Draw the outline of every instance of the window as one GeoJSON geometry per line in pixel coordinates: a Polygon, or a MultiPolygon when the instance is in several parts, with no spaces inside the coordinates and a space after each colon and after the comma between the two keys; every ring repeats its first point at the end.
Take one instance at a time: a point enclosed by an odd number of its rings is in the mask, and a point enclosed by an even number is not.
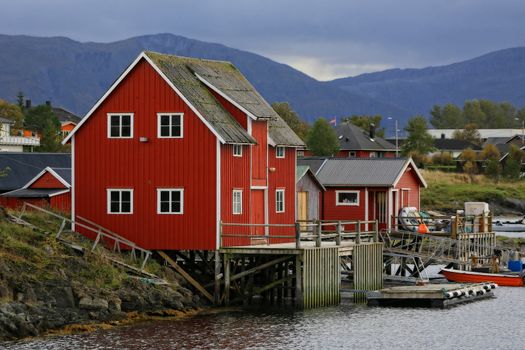
{"type": "Polygon", "coordinates": [[[297,151],[297,156],[300,157],[304,157],[304,151],[297,151]]]}
{"type": "Polygon", "coordinates": [[[339,206],[358,206],[359,204],[359,191],[336,191],[336,205],[339,206]]]}
{"type": "Polygon", "coordinates": [[[283,189],[280,189],[276,190],[276,211],[277,213],[281,213],[285,212],[285,190],[283,189]]]}
{"type": "Polygon", "coordinates": [[[354,151],[350,151],[349,153],[349,157],[354,158],[356,157],[356,152],[354,151]]]}
{"type": "Polygon", "coordinates": [[[133,138],[133,114],[108,114],[108,138],[133,138]]]}
{"type": "Polygon", "coordinates": [[[157,189],[157,214],[183,214],[184,190],[179,188],[175,188],[173,189],[157,189]]]}
{"type": "Polygon", "coordinates": [[[238,215],[242,214],[242,190],[233,190],[232,199],[232,203],[233,213],[234,215],[238,215]]]}
{"type": "Polygon", "coordinates": [[[107,189],[107,212],[110,214],[133,214],[133,189],[107,189]]]}
{"type": "Polygon", "coordinates": [[[370,158],[377,158],[377,152],[370,152],[369,155],[370,158]]]}
{"type": "Polygon", "coordinates": [[[285,148],[281,146],[277,146],[279,147],[276,147],[276,158],[285,158],[285,148]]]}
{"type": "Polygon", "coordinates": [[[166,114],[160,113],[158,115],[158,138],[183,138],[183,113],[170,114],[166,114]]]}
{"type": "Polygon", "coordinates": [[[242,157],[242,145],[233,145],[233,156],[236,157],[242,157]]]}

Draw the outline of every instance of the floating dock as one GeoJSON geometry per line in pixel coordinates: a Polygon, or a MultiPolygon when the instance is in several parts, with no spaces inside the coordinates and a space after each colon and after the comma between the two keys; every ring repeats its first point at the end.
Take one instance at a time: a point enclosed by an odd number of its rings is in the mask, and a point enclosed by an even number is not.
{"type": "Polygon", "coordinates": [[[470,302],[481,299],[489,298],[494,296],[493,290],[498,286],[493,283],[482,283],[478,284],[431,284],[420,286],[397,286],[370,292],[367,293],[368,306],[393,306],[416,307],[424,307],[445,308],[460,303],[470,302]]]}

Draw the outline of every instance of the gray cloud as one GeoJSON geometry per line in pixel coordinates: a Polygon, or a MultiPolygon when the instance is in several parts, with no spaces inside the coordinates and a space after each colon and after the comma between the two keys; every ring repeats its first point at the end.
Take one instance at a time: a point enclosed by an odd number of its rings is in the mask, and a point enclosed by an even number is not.
{"type": "Polygon", "coordinates": [[[473,57],[497,49],[524,45],[525,31],[523,20],[525,13],[525,2],[518,0],[440,0],[334,0],[330,1],[240,0],[221,1],[217,0],[184,1],[166,0],[75,0],[20,0],[3,3],[0,24],[0,33],[48,36],[66,36],[77,40],[107,42],[123,39],[131,36],[163,32],[168,32],[206,41],[218,42],[230,46],[255,52],[294,66],[319,79],[327,79],[396,67],[417,67],[444,64],[473,57]]]}

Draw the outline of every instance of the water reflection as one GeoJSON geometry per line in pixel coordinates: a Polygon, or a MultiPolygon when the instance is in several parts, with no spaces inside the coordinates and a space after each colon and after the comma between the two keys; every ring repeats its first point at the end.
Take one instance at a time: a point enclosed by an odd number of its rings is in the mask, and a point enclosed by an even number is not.
{"type": "Polygon", "coordinates": [[[464,305],[445,310],[401,308],[372,308],[353,304],[347,299],[338,307],[296,312],[285,309],[267,309],[263,311],[235,311],[201,316],[179,321],[165,321],[121,327],[84,334],[57,337],[7,344],[8,349],[175,349],[183,348],[212,349],[268,348],[277,349],[301,348],[314,349],[320,348],[327,349],[471,349],[475,348],[496,349],[522,349],[525,330],[523,323],[525,316],[524,306],[525,288],[502,288],[496,290],[497,298],[464,305]]]}

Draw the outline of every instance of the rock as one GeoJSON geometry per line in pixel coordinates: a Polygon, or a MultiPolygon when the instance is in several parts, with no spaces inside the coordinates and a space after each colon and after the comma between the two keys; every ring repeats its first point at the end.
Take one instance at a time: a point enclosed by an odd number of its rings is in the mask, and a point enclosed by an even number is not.
{"type": "Polygon", "coordinates": [[[85,297],[79,300],[79,307],[80,309],[89,310],[107,310],[109,305],[107,300],[99,298],[95,298],[85,297]]]}
{"type": "Polygon", "coordinates": [[[110,311],[115,312],[121,312],[121,305],[122,301],[118,298],[114,298],[110,300],[109,299],[109,303],[108,307],[110,311]]]}
{"type": "Polygon", "coordinates": [[[75,307],[75,300],[72,289],[71,287],[63,287],[65,288],[60,288],[54,289],[54,293],[53,294],[55,301],[55,305],[60,308],[71,308],[75,307]]]}

